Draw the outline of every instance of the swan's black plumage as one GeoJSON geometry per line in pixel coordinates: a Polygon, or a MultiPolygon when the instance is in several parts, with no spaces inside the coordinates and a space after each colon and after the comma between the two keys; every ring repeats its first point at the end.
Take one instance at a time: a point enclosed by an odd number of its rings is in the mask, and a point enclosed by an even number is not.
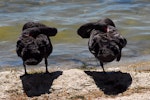
{"type": "Polygon", "coordinates": [[[52,53],[53,47],[49,38],[49,36],[55,36],[57,32],[57,30],[56,28],[52,28],[47,26],[40,23],[33,22],[29,22],[25,24],[24,24],[21,35],[20,36],[17,42],[16,49],[17,55],[22,58],[25,71],[25,74],[27,74],[26,67],[26,65],[35,65],[39,64],[42,60],[44,58],[45,60],[46,72],[48,72],[48,67],[47,69],[48,64],[47,60],[48,56],[52,53]]]}
{"type": "Polygon", "coordinates": [[[89,51],[99,60],[100,64],[103,69],[103,71],[105,71],[103,65],[103,63],[108,62],[110,62],[114,60],[115,58],[118,61],[120,61],[121,57],[121,53],[122,49],[127,43],[126,39],[119,34],[114,23],[111,19],[107,18],[100,20],[96,22],[93,22],[82,25],[77,31],[78,35],[79,35],[83,38],[89,38],[88,47],[89,47],[89,51]]]}

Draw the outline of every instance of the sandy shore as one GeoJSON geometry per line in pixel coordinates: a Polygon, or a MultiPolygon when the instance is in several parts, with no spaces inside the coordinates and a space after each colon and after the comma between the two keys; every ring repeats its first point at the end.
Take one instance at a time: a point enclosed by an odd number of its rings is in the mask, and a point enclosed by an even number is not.
{"type": "Polygon", "coordinates": [[[113,68],[106,68],[107,72],[108,73],[103,73],[101,69],[92,69],[88,70],[84,69],[78,69],[58,70],[56,71],[54,70],[49,73],[42,73],[41,70],[45,71],[44,70],[44,67],[39,69],[35,67],[35,70],[27,70],[31,73],[28,75],[24,75],[24,70],[22,69],[12,68],[8,68],[0,72],[1,79],[0,80],[0,100],[150,100],[150,62],[136,62],[138,63],[130,64],[126,64],[113,68]],[[39,73],[34,73],[37,72],[39,73]]]}

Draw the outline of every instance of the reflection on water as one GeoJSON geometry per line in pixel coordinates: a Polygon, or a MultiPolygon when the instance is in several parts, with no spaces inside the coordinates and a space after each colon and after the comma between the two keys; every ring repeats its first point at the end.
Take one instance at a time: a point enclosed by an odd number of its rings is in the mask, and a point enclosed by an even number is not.
{"type": "Polygon", "coordinates": [[[22,1],[18,0],[6,0],[8,1],[2,0],[0,2],[0,66],[20,66],[22,62],[20,58],[18,58],[15,52],[16,41],[20,33],[23,24],[29,21],[37,21],[45,24],[51,26],[58,28],[58,32],[57,36],[51,38],[52,42],[54,46],[54,50],[49,60],[50,65],[56,65],[63,64],[66,66],[68,65],[81,66],[85,63],[91,63],[93,62],[97,64],[93,56],[89,52],[87,46],[87,41],[80,38],[76,33],[76,31],[79,27],[81,25],[88,22],[95,21],[101,18],[108,17],[114,20],[119,30],[128,41],[128,45],[126,47],[123,51],[123,59],[127,59],[133,57],[139,57],[142,55],[148,55],[150,52],[150,48],[149,44],[150,40],[150,9],[149,11],[150,5],[149,0],[91,0],[71,0],[66,2],[66,0],[26,0],[22,1]]]}

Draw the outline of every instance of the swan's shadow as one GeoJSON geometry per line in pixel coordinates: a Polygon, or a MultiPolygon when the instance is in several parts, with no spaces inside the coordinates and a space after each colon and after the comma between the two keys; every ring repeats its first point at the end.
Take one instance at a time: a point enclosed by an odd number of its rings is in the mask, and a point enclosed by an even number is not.
{"type": "Polygon", "coordinates": [[[105,94],[110,95],[116,95],[120,93],[122,93],[127,90],[129,86],[130,86],[132,82],[132,78],[130,74],[128,73],[123,73],[119,71],[117,72],[109,72],[103,73],[105,72],[90,71],[85,71],[85,73],[93,78],[98,88],[104,92],[105,94]]]}
{"type": "Polygon", "coordinates": [[[22,79],[22,84],[24,92],[25,92],[28,97],[39,96],[42,94],[49,93],[50,93],[50,89],[52,84],[54,80],[55,79],[59,77],[61,74],[62,76],[62,71],[55,71],[57,72],[47,73],[41,73],[29,74],[20,76],[21,81],[22,79]]]}

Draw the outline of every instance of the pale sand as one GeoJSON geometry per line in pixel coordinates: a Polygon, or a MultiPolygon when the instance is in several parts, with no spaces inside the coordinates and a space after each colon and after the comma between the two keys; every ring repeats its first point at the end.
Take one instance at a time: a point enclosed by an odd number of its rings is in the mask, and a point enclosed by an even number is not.
{"type": "MultiPolygon", "coordinates": [[[[24,73],[23,69],[21,70],[16,69],[18,68],[10,68],[0,72],[0,100],[150,100],[150,62],[138,62],[138,63],[122,65],[115,68],[106,68],[107,72],[106,74],[101,72],[103,71],[99,68],[98,70],[95,69],[86,71],[82,69],[71,69],[59,71],[51,71],[53,72],[48,74],[38,73],[36,74],[32,72],[38,72],[42,69],[44,72],[44,67],[40,69],[36,70],[29,70],[28,68],[28,71],[33,73],[34,74],[27,75],[23,75],[24,73]]],[[[34,68],[37,69],[37,67],[34,68]]]]}

